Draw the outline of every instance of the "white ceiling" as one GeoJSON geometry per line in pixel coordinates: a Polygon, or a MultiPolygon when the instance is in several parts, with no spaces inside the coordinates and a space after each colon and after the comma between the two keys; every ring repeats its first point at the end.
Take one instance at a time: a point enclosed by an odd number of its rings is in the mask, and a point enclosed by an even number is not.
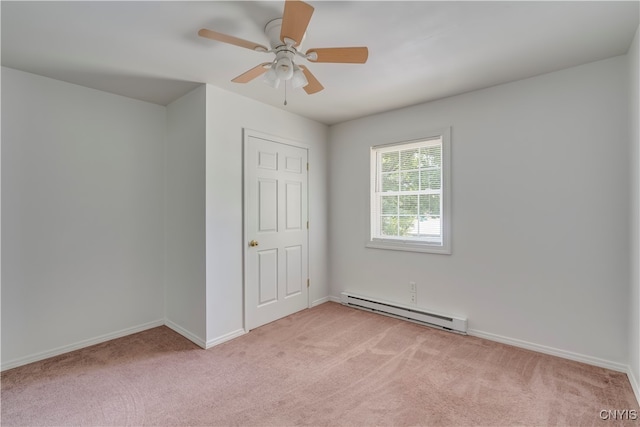
{"type": "Polygon", "coordinates": [[[308,1],[315,9],[301,50],[314,47],[369,46],[369,61],[365,64],[306,64],[326,89],[314,95],[308,95],[300,89],[287,91],[288,105],[283,106],[284,88],[272,89],[257,79],[247,84],[231,83],[231,79],[261,62],[271,61],[272,54],[262,53],[198,37],[197,30],[207,28],[268,46],[263,30],[267,22],[282,15],[284,2],[249,1],[189,2],[182,1],[88,2],[21,2],[1,1],[1,65],[163,105],[168,104],[200,83],[208,83],[327,124],[332,124],[375,113],[433,100],[626,53],[638,26],[639,1],[504,2],[358,1],[308,1]]]}

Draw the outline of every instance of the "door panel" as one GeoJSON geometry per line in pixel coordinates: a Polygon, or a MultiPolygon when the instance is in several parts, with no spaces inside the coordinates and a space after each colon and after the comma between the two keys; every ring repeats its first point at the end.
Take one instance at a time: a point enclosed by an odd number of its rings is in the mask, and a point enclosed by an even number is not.
{"type": "Polygon", "coordinates": [[[302,250],[301,246],[294,246],[285,248],[286,260],[286,298],[301,293],[303,283],[307,280],[302,275],[303,268],[302,267],[302,250]]]}
{"type": "Polygon", "coordinates": [[[286,219],[285,221],[287,230],[300,230],[302,226],[302,190],[300,182],[285,182],[286,214],[286,219]]]}
{"type": "Polygon", "coordinates": [[[245,138],[244,200],[245,204],[245,302],[246,330],[252,329],[308,307],[308,232],[307,228],[308,214],[307,149],[247,131],[245,138]]]}
{"type": "Polygon", "coordinates": [[[285,170],[288,172],[298,173],[298,174],[302,173],[303,167],[302,169],[302,164],[301,160],[303,160],[299,157],[286,157],[285,162],[285,170]]]}
{"type": "Polygon", "coordinates": [[[272,179],[267,180],[258,180],[258,185],[259,191],[257,208],[258,206],[259,228],[259,232],[277,232],[277,210],[278,206],[277,195],[277,181],[272,179]]]}
{"type": "Polygon", "coordinates": [[[277,169],[277,152],[258,151],[258,167],[262,169],[273,170],[277,169]]]}
{"type": "Polygon", "coordinates": [[[272,250],[258,251],[258,266],[259,272],[258,276],[259,282],[258,284],[259,290],[258,306],[260,306],[277,301],[278,287],[278,257],[277,250],[270,249],[272,250]]]}

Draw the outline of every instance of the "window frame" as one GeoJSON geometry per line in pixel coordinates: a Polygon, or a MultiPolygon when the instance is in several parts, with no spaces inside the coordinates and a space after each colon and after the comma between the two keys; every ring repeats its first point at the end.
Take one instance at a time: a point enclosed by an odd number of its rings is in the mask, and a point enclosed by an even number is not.
{"type": "Polygon", "coordinates": [[[372,146],[370,148],[370,184],[368,206],[369,211],[367,225],[367,241],[365,247],[370,248],[442,254],[451,254],[451,139],[451,129],[448,127],[443,129],[427,132],[421,138],[372,146]],[[375,217],[381,215],[376,206],[376,191],[379,174],[378,167],[378,152],[385,151],[395,148],[402,149],[402,145],[408,147],[412,145],[430,141],[436,139],[441,139],[441,168],[442,172],[441,193],[441,213],[442,243],[429,242],[428,238],[424,239],[411,238],[407,239],[399,238],[388,238],[374,237],[374,226],[380,220],[375,217]]]}

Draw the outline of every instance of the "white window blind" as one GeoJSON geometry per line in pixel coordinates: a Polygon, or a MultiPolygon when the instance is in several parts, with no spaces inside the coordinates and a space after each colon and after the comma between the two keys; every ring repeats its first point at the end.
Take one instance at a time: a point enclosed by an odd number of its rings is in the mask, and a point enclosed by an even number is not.
{"type": "Polygon", "coordinates": [[[440,252],[448,253],[447,234],[445,227],[448,223],[446,204],[448,196],[444,188],[446,167],[445,156],[445,133],[415,141],[371,148],[371,241],[369,246],[380,247],[386,243],[391,245],[390,249],[399,249],[398,245],[411,249],[420,248],[441,248],[440,252]]]}

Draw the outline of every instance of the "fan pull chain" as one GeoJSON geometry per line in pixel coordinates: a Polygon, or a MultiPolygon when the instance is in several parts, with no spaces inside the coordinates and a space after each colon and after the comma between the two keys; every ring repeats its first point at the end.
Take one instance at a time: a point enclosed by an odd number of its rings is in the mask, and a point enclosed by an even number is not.
{"type": "Polygon", "coordinates": [[[284,99],[284,106],[288,105],[287,104],[287,81],[285,80],[284,90],[285,94],[284,99]]]}

